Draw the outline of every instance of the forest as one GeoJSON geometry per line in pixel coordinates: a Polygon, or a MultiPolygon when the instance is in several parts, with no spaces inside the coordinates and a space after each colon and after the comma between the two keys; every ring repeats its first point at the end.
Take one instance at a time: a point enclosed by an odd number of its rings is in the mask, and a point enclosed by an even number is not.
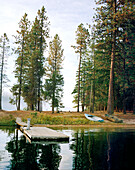
{"type": "MultiPolygon", "coordinates": [[[[135,35],[135,2],[132,0],[96,0],[97,6],[95,10],[95,14],[93,17],[93,25],[81,23],[78,26],[75,33],[76,37],[76,45],[70,44],[79,57],[78,69],[76,72],[76,84],[71,95],[75,96],[73,101],[78,112],[87,110],[93,113],[98,110],[107,110],[108,114],[112,114],[116,111],[122,111],[125,115],[127,111],[132,111],[135,115],[135,41],[134,43],[135,35]]],[[[20,110],[21,97],[27,105],[27,109],[41,111],[42,109],[42,101],[46,101],[49,102],[52,108],[52,114],[55,110],[58,111],[64,107],[62,103],[64,80],[62,73],[62,63],[64,59],[64,50],[62,47],[62,41],[57,33],[49,43],[48,43],[50,24],[45,7],[43,6],[38,12],[33,22],[29,21],[28,14],[24,14],[19,23],[19,28],[14,36],[14,42],[15,46],[12,50],[12,53],[16,55],[15,67],[14,72],[17,83],[13,85],[10,90],[13,96],[9,102],[16,106],[17,110],[20,110]],[[47,56],[43,55],[49,46],[49,51],[47,56]]],[[[3,84],[5,81],[6,76],[3,70],[6,64],[6,55],[11,48],[8,44],[9,40],[7,35],[5,32],[0,39],[0,110],[2,110],[2,96],[3,84]]]]}

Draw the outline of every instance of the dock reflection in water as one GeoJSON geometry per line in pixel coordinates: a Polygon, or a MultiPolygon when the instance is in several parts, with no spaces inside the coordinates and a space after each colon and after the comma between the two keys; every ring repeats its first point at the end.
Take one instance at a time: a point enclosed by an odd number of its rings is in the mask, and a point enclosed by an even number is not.
{"type": "Polygon", "coordinates": [[[70,136],[70,142],[62,144],[60,143],[51,143],[47,142],[29,143],[23,135],[19,135],[19,137],[16,129],[14,135],[11,135],[11,139],[6,144],[6,149],[10,155],[10,160],[8,165],[5,165],[5,169],[17,169],[21,170],[30,169],[34,170],[35,169],[42,169],[55,170],[59,169],[62,170],[66,169],[71,170],[69,169],[78,170],[101,170],[118,170],[130,170],[134,169],[134,159],[133,155],[135,150],[135,130],[129,130],[115,129],[109,131],[104,129],[94,129],[88,128],[90,129],[72,129],[62,130],[63,133],[70,136]]]}
{"type": "Polygon", "coordinates": [[[10,142],[8,142],[6,148],[8,151],[8,152],[12,153],[11,158],[12,156],[11,160],[10,169],[17,169],[21,170],[30,169],[28,170],[41,169],[43,168],[48,169],[58,169],[60,161],[61,161],[60,149],[60,145],[59,144],[49,143],[43,143],[43,140],[40,144],[40,142],[36,143],[28,141],[28,138],[26,138],[23,136],[21,136],[18,140],[18,130],[16,130],[16,134],[15,137],[10,140],[10,142]]]}

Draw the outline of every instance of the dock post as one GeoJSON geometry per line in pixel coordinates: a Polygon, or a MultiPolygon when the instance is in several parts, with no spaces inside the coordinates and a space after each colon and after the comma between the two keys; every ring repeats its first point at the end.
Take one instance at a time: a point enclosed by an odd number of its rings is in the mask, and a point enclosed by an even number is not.
{"type": "Polygon", "coordinates": [[[27,121],[27,130],[30,130],[30,120],[32,119],[28,118],[27,121]]]}

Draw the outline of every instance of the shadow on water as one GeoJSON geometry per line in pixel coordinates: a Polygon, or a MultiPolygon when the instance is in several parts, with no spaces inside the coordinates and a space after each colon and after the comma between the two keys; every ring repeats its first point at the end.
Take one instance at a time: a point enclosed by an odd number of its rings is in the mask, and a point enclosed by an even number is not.
{"type": "Polygon", "coordinates": [[[90,132],[78,131],[74,134],[74,141],[72,145],[71,144],[70,149],[74,150],[73,164],[73,168],[71,169],[78,170],[107,170],[130,170],[134,169],[134,161],[135,141],[135,131],[133,132],[128,132],[124,131],[122,132],[118,131],[112,132],[106,132],[99,129],[98,128],[98,132],[97,132],[90,130],[90,132]]]}
{"type": "MultiPolygon", "coordinates": [[[[19,170],[29,170],[40,169],[55,170],[59,169],[61,163],[65,169],[71,170],[69,169],[78,170],[130,170],[134,169],[134,157],[133,157],[135,149],[135,130],[131,131],[123,131],[119,130],[111,131],[107,131],[104,129],[77,129],[79,130],[69,129],[68,130],[70,137],[70,142],[66,144],[68,147],[71,154],[69,156],[73,158],[69,160],[72,161],[72,167],[67,167],[67,161],[65,165],[62,158],[64,157],[68,158],[68,152],[61,152],[62,148],[63,148],[61,143],[28,143],[24,136],[18,136],[18,130],[12,129],[4,129],[6,130],[0,128],[0,130],[6,133],[10,136],[10,140],[6,144],[5,148],[10,154],[10,160],[8,166],[6,165],[4,169],[19,170]]],[[[65,131],[67,130],[62,130],[65,131]]]]}

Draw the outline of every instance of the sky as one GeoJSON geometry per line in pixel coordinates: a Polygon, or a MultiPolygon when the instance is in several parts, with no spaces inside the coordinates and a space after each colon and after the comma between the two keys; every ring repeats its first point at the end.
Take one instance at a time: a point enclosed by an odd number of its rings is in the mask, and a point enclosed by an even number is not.
{"type": "MultiPolygon", "coordinates": [[[[62,72],[64,77],[64,90],[63,103],[65,107],[64,110],[69,111],[73,111],[77,109],[73,109],[74,104],[72,103],[73,99],[73,95],[71,95],[75,85],[76,73],[78,67],[79,59],[78,55],[74,51],[74,49],[70,46],[76,44],[75,38],[76,38],[75,32],[78,26],[82,23],[85,25],[87,23],[91,25],[93,24],[92,19],[95,12],[93,8],[97,7],[96,6],[94,0],[37,0],[0,0],[0,36],[6,33],[11,42],[15,41],[12,35],[17,35],[16,31],[18,28],[18,24],[24,14],[27,13],[29,21],[34,21],[38,10],[44,6],[46,10],[48,18],[48,21],[50,21],[50,38],[49,40],[50,42],[57,33],[62,41],[62,46],[64,50],[64,57],[63,68],[62,72]]],[[[4,87],[3,92],[3,110],[16,110],[16,107],[10,104],[9,103],[9,97],[11,97],[10,89],[12,85],[16,82],[13,71],[15,70],[15,62],[16,56],[12,54],[8,56],[8,63],[7,68],[5,72],[10,80],[8,83],[8,87],[4,87]]],[[[43,103],[43,110],[50,110],[49,104],[43,103]]],[[[22,101],[21,110],[26,106],[22,101]]],[[[11,45],[12,48],[12,42],[11,45]]]]}

